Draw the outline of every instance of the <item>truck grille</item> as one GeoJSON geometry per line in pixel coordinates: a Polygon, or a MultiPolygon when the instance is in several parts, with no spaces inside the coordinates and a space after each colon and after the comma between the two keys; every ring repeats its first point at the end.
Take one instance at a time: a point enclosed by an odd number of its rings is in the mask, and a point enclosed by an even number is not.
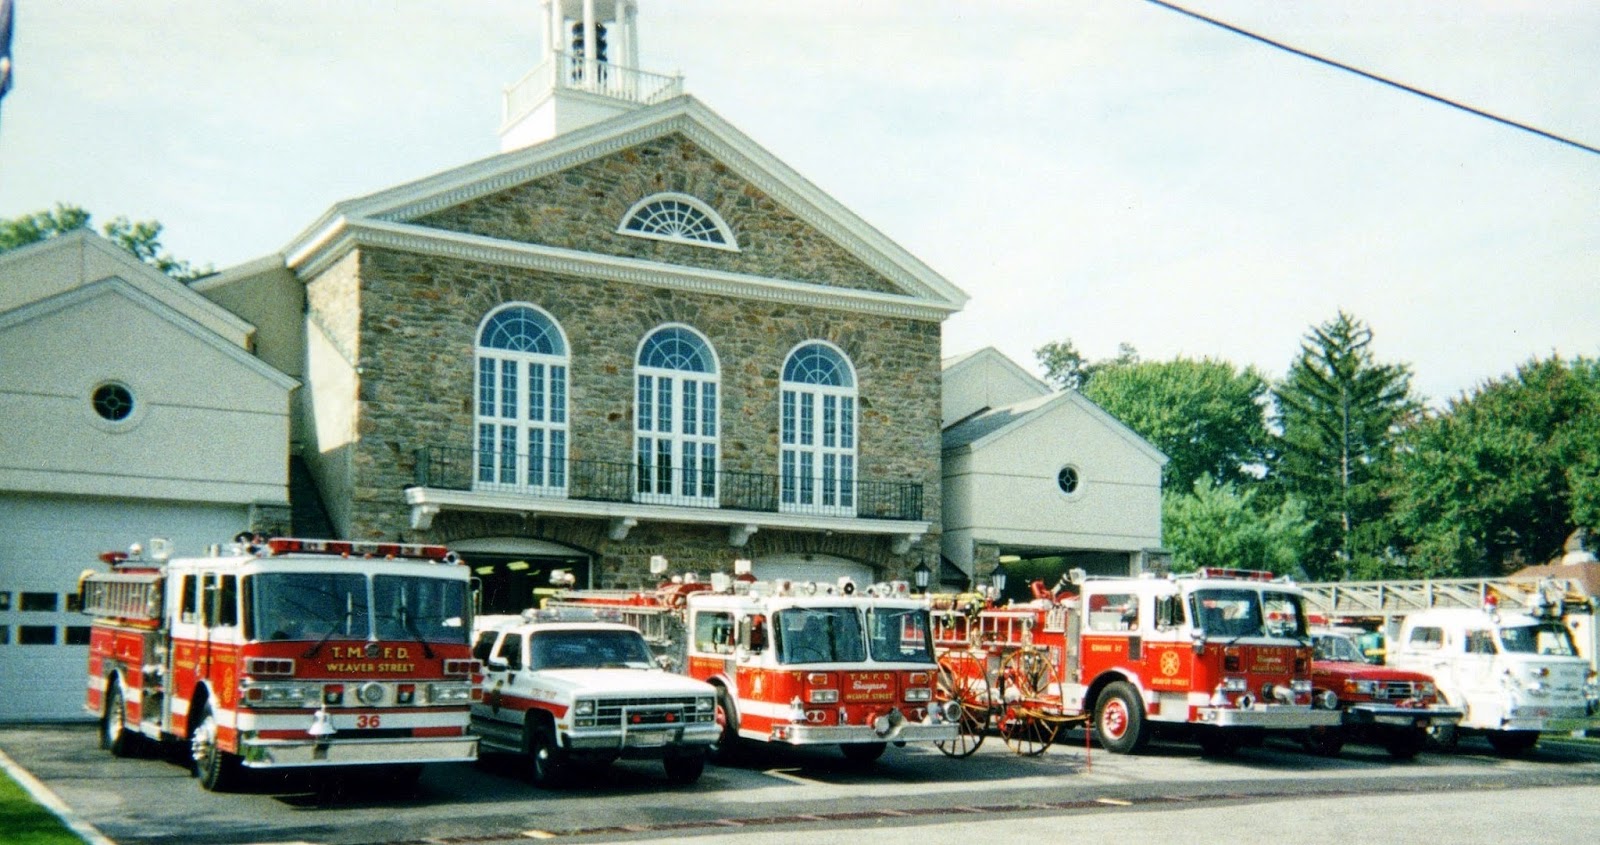
{"type": "Polygon", "coordinates": [[[597,703],[595,725],[621,727],[626,712],[634,724],[655,724],[708,722],[714,720],[714,712],[697,713],[695,709],[696,698],[691,696],[656,698],[620,698],[600,699],[597,703]]]}
{"type": "Polygon", "coordinates": [[[1380,699],[1393,700],[1400,700],[1409,699],[1415,696],[1414,684],[1409,681],[1384,681],[1378,690],[1375,697],[1380,699]]]}

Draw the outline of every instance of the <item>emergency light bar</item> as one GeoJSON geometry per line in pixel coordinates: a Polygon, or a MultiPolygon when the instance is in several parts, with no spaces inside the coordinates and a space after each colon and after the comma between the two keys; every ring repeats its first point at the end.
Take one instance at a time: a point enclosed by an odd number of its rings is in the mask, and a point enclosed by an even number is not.
{"type": "Polygon", "coordinates": [[[1215,567],[1203,567],[1196,572],[1201,578],[1222,578],[1240,580],[1270,582],[1276,580],[1280,577],[1269,571],[1215,567]]]}
{"type": "Polygon", "coordinates": [[[309,540],[289,538],[274,538],[267,541],[266,548],[270,555],[298,553],[339,555],[345,557],[417,558],[442,561],[448,563],[459,563],[459,558],[442,545],[391,543],[367,541],[309,540]]]}

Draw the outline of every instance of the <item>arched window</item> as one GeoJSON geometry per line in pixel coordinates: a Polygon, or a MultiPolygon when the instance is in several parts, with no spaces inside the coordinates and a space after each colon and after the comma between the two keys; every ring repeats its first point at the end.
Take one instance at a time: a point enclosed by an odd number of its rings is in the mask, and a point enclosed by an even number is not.
{"type": "Polygon", "coordinates": [[[805,343],[793,351],[785,363],[782,376],[780,410],[780,508],[784,510],[854,516],[856,500],[856,379],[847,358],[834,347],[820,342],[805,343]]]}
{"type": "Polygon", "coordinates": [[[702,335],[686,326],[668,325],[652,332],[640,346],[636,364],[636,490],[639,500],[714,507],[718,504],[719,419],[719,367],[710,345],[702,335]]]}
{"type": "Polygon", "coordinates": [[[647,197],[637,203],[625,214],[618,232],[623,234],[737,251],[737,243],[730,228],[714,210],[704,203],[688,194],[662,193],[647,197]]]}
{"type": "Polygon", "coordinates": [[[568,380],[568,346],[557,324],[545,312],[527,304],[510,304],[491,313],[480,326],[476,348],[475,462],[477,487],[533,488],[548,493],[564,493],[567,484],[568,380]]]}

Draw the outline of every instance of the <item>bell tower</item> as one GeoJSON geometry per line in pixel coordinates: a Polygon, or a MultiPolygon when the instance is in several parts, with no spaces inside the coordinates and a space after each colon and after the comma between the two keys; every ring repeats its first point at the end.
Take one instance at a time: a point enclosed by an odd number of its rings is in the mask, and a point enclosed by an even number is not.
{"type": "Polygon", "coordinates": [[[539,64],[520,80],[505,89],[501,131],[501,152],[530,146],[621,113],[676,97],[682,93],[682,78],[646,72],[638,68],[637,0],[541,0],[542,35],[539,64]]]}

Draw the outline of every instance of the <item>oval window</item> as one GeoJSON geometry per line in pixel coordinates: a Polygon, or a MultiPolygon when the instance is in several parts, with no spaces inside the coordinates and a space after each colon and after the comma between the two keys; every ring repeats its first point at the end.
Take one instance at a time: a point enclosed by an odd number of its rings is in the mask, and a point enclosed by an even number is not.
{"type": "Polygon", "coordinates": [[[1057,476],[1057,481],[1059,489],[1064,493],[1070,495],[1075,493],[1078,489],[1080,484],[1080,480],[1078,472],[1075,468],[1069,466],[1059,469],[1057,476]]]}

